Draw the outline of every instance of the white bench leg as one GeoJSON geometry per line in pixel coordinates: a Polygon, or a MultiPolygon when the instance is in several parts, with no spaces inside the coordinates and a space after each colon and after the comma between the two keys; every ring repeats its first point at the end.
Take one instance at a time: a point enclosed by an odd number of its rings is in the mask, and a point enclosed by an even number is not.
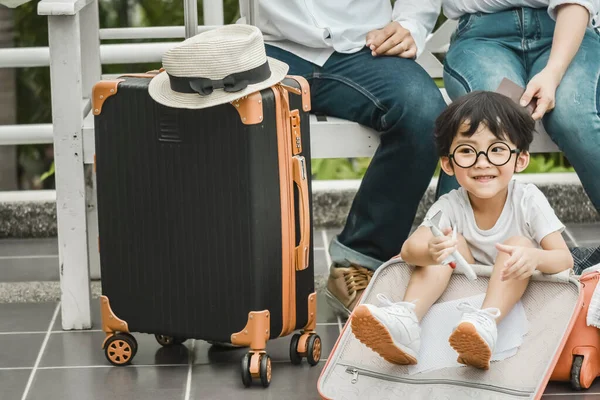
{"type": "Polygon", "coordinates": [[[87,329],[91,328],[90,287],[88,265],[88,250],[86,220],[86,193],[84,176],[82,127],[83,123],[81,50],[79,15],[69,16],[48,16],[53,120],[56,176],[56,196],[62,320],[62,328],[66,330],[79,329],[87,329]]]}

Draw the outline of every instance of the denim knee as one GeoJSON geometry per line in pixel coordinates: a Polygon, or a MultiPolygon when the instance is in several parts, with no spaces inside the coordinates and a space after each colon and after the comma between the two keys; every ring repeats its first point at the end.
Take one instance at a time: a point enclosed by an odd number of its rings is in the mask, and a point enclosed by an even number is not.
{"type": "MultiPolygon", "coordinates": [[[[544,117],[544,126],[553,140],[557,143],[559,147],[572,154],[578,154],[584,157],[589,156],[597,157],[600,146],[600,118],[593,104],[593,99],[581,99],[581,102],[573,101],[576,97],[571,97],[570,101],[565,99],[557,99],[555,108],[544,117]],[[583,102],[590,102],[587,105],[583,102]]],[[[574,92],[572,96],[577,96],[574,92]]]]}
{"type": "Polygon", "coordinates": [[[436,119],[446,107],[446,103],[439,89],[432,80],[431,82],[416,82],[399,90],[400,95],[394,97],[385,105],[389,107],[381,117],[381,122],[385,136],[401,136],[406,140],[408,139],[414,145],[421,145],[425,143],[429,146],[433,143],[433,130],[436,119]],[[423,138],[431,139],[424,142],[423,138]]]}

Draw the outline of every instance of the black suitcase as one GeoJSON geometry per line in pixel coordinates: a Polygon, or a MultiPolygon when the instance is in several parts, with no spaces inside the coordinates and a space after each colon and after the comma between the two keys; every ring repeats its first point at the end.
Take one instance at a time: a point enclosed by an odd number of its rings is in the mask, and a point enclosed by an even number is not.
{"type": "Polygon", "coordinates": [[[130,332],[153,333],[161,345],[180,344],[190,338],[251,347],[242,360],[242,379],[247,387],[253,378],[260,378],[265,387],[271,380],[270,359],[266,353],[266,341],[302,330],[292,336],[290,356],[293,363],[300,363],[304,356],[312,366],[319,362],[321,343],[316,331],[316,296],[314,289],[309,119],[310,91],[306,79],[288,76],[283,82],[232,103],[196,110],[170,108],[155,102],[148,94],[148,84],[156,73],[125,75],[116,80],[99,82],[93,89],[93,106],[95,117],[95,160],[102,291],[101,304],[103,329],[107,336],[102,346],[109,361],[116,366],[131,363],[138,345],[130,332]]]}

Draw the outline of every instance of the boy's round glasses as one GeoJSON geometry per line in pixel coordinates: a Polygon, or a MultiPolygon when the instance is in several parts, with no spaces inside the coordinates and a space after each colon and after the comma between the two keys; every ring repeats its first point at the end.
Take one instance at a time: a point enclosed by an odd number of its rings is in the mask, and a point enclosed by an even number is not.
{"type": "Polygon", "coordinates": [[[503,166],[509,161],[513,153],[517,154],[521,153],[519,149],[511,149],[508,144],[501,142],[497,142],[490,145],[486,151],[478,151],[472,146],[467,144],[463,144],[456,147],[452,154],[448,157],[453,160],[455,164],[462,168],[469,168],[475,165],[480,155],[485,155],[491,164],[497,166],[503,166]]]}

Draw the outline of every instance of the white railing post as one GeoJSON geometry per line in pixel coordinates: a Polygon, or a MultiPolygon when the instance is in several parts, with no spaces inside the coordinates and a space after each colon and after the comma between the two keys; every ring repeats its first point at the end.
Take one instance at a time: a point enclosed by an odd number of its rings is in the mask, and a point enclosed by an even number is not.
{"type": "MultiPolygon", "coordinates": [[[[91,98],[91,92],[94,84],[101,80],[102,67],[100,53],[99,21],[98,0],[93,0],[90,4],[83,8],[80,13],[81,54],[82,72],[82,89],[84,98],[91,98]]],[[[98,248],[98,231],[97,204],[96,185],[95,174],[91,165],[86,165],[84,170],[86,187],[86,197],[88,258],[89,272],[92,279],[100,279],[100,262],[98,248]]]]}
{"type": "MultiPolygon", "coordinates": [[[[197,4],[197,0],[184,0],[184,14],[185,36],[186,39],[192,37],[196,35],[198,30],[198,21],[197,4]]],[[[206,0],[203,1],[206,3],[206,0]]]]}
{"type": "Polygon", "coordinates": [[[224,15],[223,0],[203,0],[203,19],[204,25],[224,25],[224,15]]]}
{"type": "Polygon", "coordinates": [[[93,85],[101,79],[100,41],[99,34],[99,21],[98,0],[94,0],[79,12],[81,43],[82,84],[83,98],[90,98],[93,85]]]}
{"type": "Polygon", "coordinates": [[[63,330],[87,329],[91,327],[90,292],[86,211],[86,189],[84,173],[82,128],[83,124],[83,102],[80,21],[78,12],[89,2],[83,1],[67,1],[55,2],[43,0],[38,4],[38,14],[48,15],[48,22],[54,146],[56,174],[56,200],[61,297],[62,325],[63,330]],[[53,4],[61,7],[53,8],[53,4]]]}

